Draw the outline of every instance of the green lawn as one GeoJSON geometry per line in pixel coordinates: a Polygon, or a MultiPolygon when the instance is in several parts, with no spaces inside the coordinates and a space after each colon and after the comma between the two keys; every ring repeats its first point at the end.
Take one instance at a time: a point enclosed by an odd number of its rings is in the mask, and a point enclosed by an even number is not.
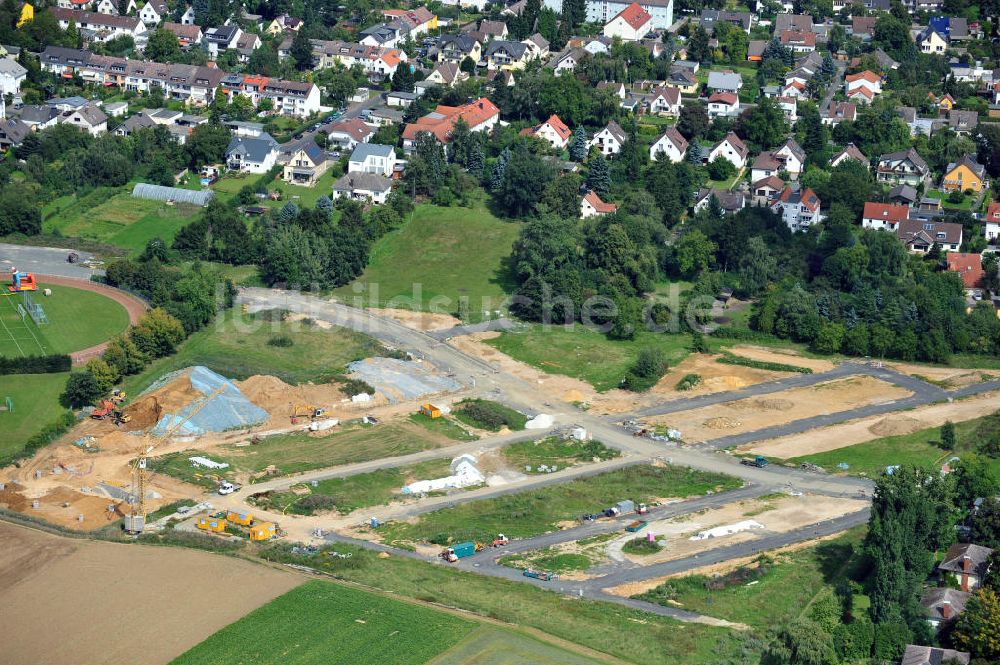
{"type": "Polygon", "coordinates": [[[570,326],[548,326],[532,324],[513,331],[505,331],[498,337],[486,342],[509,356],[552,374],[561,374],[581,379],[591,384],[600,392],[619,387],[626,373],[634,363],[640,350],[646,347],[656,347],[663,350],[669,365],[674,366],[687,356],[691,337],[686,334],[663,334],[642,331],[631,341],[612,340],[605,335],[578,324],[570,326]]]}
{"type": "Polygon", "coordinates": [[[157,458],[152,464],[153,470],[207,487],[214,487],[220,478],[215,473],[193,468],[187,458],[200,455],[231,465],[222,475],[228,479],[235,479],[237,474],[261,475],[270,467],[274,467],[274,475],[286,475],[317,469],[409,454],[450,444],[450,440],[434,436],[410,422],[374,426],[353,424],[340,427],[327,437],[314,437],[303,433],[268,437],[253,446],[218,446],[209,452],[189,451],[182,453],[171,453],[157,458]]]}
{"type": "Polygon", "coordinates": [[[202,207],[182,204],[169,205],[165,202],[136,199],[131,196],[131,184],[123,188],[97,190],[81,198],[62,197],[46,207],[43,231],[47,233],[57,232],[63,235],[91,239],[118,246],[136,253],[141,252],[150,239],[158,237],[170,244],[179,230],[202,214],[202,207]]]}
{"type": "Polygon", "coordinates": [[[619,457],[621,453],[618,449],[609,448],[599,441],[593,440],[584,442],[555,436],[536,441],[517,442],[504,447],[500,452],[505,460],[513,466],[528,473],[542,473],[537,469],[541,464],[549,467],[556,466],[560,469],[582,463],[590,463],[596,459],[605,460],[619,457]],[[527,471],[527,467],[531,467],[531,471],[527,471]]]}
{"type": "Polygon", "coordinates": [[[122,305],[100,294],[64,286],[51,286],[52,296],[43,296],[42,291],[47,285],[40,281],[39,290],[31,294],[32,301],[42,306],[48,320],[48,324],[36,325],[28,316],[22,320],[16,306],[24,302],[21,294],[6,294],[6,286],[8,282],[4,280],[1,285],[5,292],[0,297],[0,356],[22,356],[67,353],[87,348],[103,342],[122,331],[128,326],[128,313],[122,305]]]}
{"type": "Polygon", "coordinates": [[[710,490],[736,489],[741,483],[735,478],[674,467],[633,466],[623,469],[565,483],[505,496],[479,500],[425,514],[414,523],[390,523],[378,530],[385,541],[424,541],[436,543],[491,540],[499,532],[514,538],[526,538],[557,529],[559,522],[578,519],[583,513],[595,513],[628,497],[639,502],[650,502],[655,498],[700,495],[710,490]]]}
{"type": "Polygon", "coordinates": [[[12,412],[0,412],[0,458],[21,450],[28,439],[47,425],[56,420],[62,408],[59,404],[58,398],[64,389],[68,376],[67,372],[56,374],[0,375],[0,406],[5,406],[7,396],[12,399],[14,408],[12,412]]]}
{"type": "MultiPolygon", "coordinates": [[[[926,468],[938,468],[948,459],[953,456],[961,457],[975,450],[978,440],[975,431],[987,418],[977,419],[955,423],[957,447],[954,451],[943,451],[937,444],[940,439],[940,428],[936,427],[920,430],[910,434],[880,438],[875,440],[821,453],[795,458],[789,461],[796,463],[809,462],[820,466],[832,472],[843,472],[837,465],[844,462],[849,465],[846,474],[873,477],[880,474],[890,465],[914,465],[926,468]]],[[[1000,475],[1000,459],[990,461],[995,473],[1000,475]]]]}
{"type": "Polygon", "coordinates": [[[858,527],[837,538],[805,549],[778,555],[773,563],[766,561],[759,568],[754,564],[749,565],[750,575],[722,589],[712,590],[706,588],[707,576],[693,575],[671,579],[652,590],[635,597],[640,599],[703,614],[760,628],[775,626],[794,619],[803,614],[814,597],[825,587],[834,587],[840,581],[851,576],[859,558],[854,556],[864,536],[864,527],[858,527]]]}
{"type": "Polygon", "coordinates": [[[316,487],[308,486],[309,494],[302,495],[291,492],[273,494],[266,499],[267,507],[287,513],[310,515],[323,510],[335,510],[341,514],[347,514],[360,508],[385,505],[396,499],[402,498],[401,489],[410,482],[443,477],[451,475],[450,459],[444,458],[424,462],[406,467],[380,469],[370,473],[319,481],[316,487]],[[316,504],[306,499],[310,496],[329,498],[329,503],[316,504]]]}
{"type": "Polygon", "coordinates": [[[381,353],[384,347],[368,336],[338,327],[324,329],[304,321],[266,321],[230,310],[204,329],[193,334],[182,344],[174,355],[155,361],[141,374],[126,381],[129,394],[137,394],[164,373],[193,365],[204,365],[228,378],[244,379],[255,374],[272,374],[291,384],[326,381],[343,372],[347,363],[381,353]],[[271,346],[268,341],[279,336],[288,336],[294,343],[289,347],[271,346]]]}
{"type": "Polygon", "coordinates": [[[470,426],[491,431],[497,432],[505,427],[513,431],[520,431],[525,429],[525,425],[528,420],[527,416],[498,402],[482,399],[465,399],[458,403],[453,411],[454,416],[460,421],[470,426]]]}
{"type": "Polygon", "coordinates": [[[174,661],[179,665],[215,664],[223,662],[240,663],[295,665],[338,663],[344,665],[379,662],[398,664],[422,664],[453,646],[478,627],[474,622],[428,608],[402,602],[364,591],[314,579],[307,582],[254,611],[218,632],[174,661]]]}
{"type": "Polygon", "coordinates": [[[409,420],[433,433],[439,434],[447,438],[459,441],[469,441],[478,440],[478,436],[468,431],[462,426],[444,415],[436,419],[418,412],[410,415],[409,420]]]}
{"type": "Polygon", "coordinates": [[[951,210],[970,211],[972,204],[977,195],[963,195],[963,200],[959,203],[953,203],[948,200],[949,194],[938,190],[928,190],[925,195],[930,198],[939,199],[943,208],[951,210]]]}
{"type": "Polygon", "coordinates": [[[514,665],[530,663],[534,665],[590,665],[598,662],[591,659],[559,648],[551,644],[544,643],[521,633],[489,626],[483,626],[478,628],[451,649],[428,662],[428,665],[465,665],[472,663],[479,665],[514,665]]]}
{"type": "Polygon", "coordinates": [[[507,261],[520,230],[520,224],[499,220],[483,207],[475,209],[418,205],[410,219],[401,228],[382,237],[373,247],[369,264],[362,276],[353,283],[334,291],[349,304],[361,296],[368,305],[457,313],[467,308],[469,320],[481,320],[483,311],[501,309],[501,303],[514,286],[507,261]],[[460,308],[460,300],[468,303],[460,308]]]}

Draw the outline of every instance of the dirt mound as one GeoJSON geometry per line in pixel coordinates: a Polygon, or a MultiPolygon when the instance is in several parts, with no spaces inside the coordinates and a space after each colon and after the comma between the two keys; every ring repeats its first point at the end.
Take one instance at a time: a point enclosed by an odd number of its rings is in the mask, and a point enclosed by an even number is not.
{"type": "Polygon", "coordinates": [[[28,501],[20,492],[25,488],[17,483],[6,483],[4,489],[0,491],[0,505],[4,505],[11,510],[21,512],[25,510],[28,506],[28,501]]]}
{"type": "Polygon", "coordinates": [[[158,398],[152,394],[141,398],[124,409],[125,413],[131,416],[131,421],[129,424],[129,430],[140,429],[145,429],[151,427],[157,423],[163,414],[164,410],[158,398]]]}
{"type": "Polygon", "coordinates": [[[259,404],[270,403],[276,400],[287,399],[294,388],[277,377],[266,375],[254,375],[247,379],[236,383],[241,393],[252,402],[259,404]]]}
{"type": "Polygon", "coordinates": [[[703,425],[708,428],[717,430],[724,429],[731,429],[740,427],[741,423],[739,420],[727,417],[716,417],[704,421],[703,425]]]}
{"type": "Polygon", "coordinates": [[[754,404],[759,408],[763,410],[786,411],[792,409],[796,404],[792,401],[787,399],[775,398],[768,399],[763,399],[755,400],[754,404]]]}
{"type": "Polygon", "coordinates": [[[563,399],[568,402],[580,402],[585,401],[585,397],[581,391],[575,389],[571,389],[564,394],[563,399]]]}
{"type": "Polygon", "coordinates": [[[882,419],[870,426],[868,429],[871,433],[880,436],[893,436],[909,434],[926,427],[925,423],[918,419],[907,416],[891,416],[882,419]]]}
{"type": "Polygon", "coordinates": [[[714,377],[706,378],[702,381],[703,385],[711,389],[711,392],[715,392],[733,390],[739,389],[751,384],[751,382],[741,377],[730,375],[723,375],[714,377]]]}

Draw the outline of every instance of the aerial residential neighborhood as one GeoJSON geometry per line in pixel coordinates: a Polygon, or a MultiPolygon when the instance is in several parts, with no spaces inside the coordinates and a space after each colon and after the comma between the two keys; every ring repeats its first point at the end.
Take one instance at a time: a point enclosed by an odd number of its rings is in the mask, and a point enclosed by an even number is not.
{"type": "Polygon", "coordinates": [[[741,3],[718,0],[301,0],[6,0],[0,13],[0,665],[140,663],[806,665],[1000,665],[1000,5],[994,0],[851,0],[741,3]]]}

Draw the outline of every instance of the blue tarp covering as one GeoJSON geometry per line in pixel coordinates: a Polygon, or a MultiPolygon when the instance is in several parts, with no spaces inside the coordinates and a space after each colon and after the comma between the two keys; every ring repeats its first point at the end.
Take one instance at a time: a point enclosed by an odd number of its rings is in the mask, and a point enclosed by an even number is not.
{"type": "Polygon", "coordinates": [[[181,422],[174,433],[180,435],[199,435],[209,432],[220,432],[247,427],[265,422],[269,417],[267,412],[246,399],[232,381],[202,366],[197,366],[165,375],[144,392],[154,391],[177,379],[187,375],[193,388],[203,396],[194,399],[178,412],[164,414],[151,430],[153,434],[162,435],[181,422]],[[205,405],[207,398],[221,386],[221,392],[205,405]]]}

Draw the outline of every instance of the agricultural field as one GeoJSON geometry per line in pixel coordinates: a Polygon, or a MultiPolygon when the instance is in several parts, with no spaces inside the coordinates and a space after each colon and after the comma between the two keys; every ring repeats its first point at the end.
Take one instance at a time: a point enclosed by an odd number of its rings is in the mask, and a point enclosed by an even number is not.
{"type": "Polygon", "coordinates": [[[43,232],[95,240],[124,248],[133,253],[141,252],[149,240],[158,237],[170,244],[180,229],[198,217],[203,209],[198,206],[179,204],[169,205],[165,202],[136,199],[131,196],[131,184],[123,188],[115,189],[101,188],[82,197],[62,197],[46,207],[43,232]]]}
{"type": "Polygon", "coordinates": [[[514,285],[506,263],[520,230],[520,224],[498,220],[482,205],[474,209],[418,205],[407,222],[399,229],[384,236],[373,247],[369,264],[362,276],[350,285],[333,291],[350,304],[359,296],[370,306],[384,306],[423,310],[433,309],[449,313],[460,312],[459,299],[468,299],[468,318],[473,321],[483,318],[482,310],[497,310],[514,285]]]}
{"type": "Polygon", "coordinates": [[[608,447],[596,440],[580,441],[558,437],[549,437],[541,440],[516,442],[504,447],[501,451],[502,456],[513,468],[524,469],[526,473],[541,473],[538,468],[540,466],[564,468],[578,464],[583,464],[598,460],[604,460],[616,458],[622,454],[619,450],[608,447]]]}
{"type": "Polygon", "coordinates": [[[257,505],[284,513],[307,515],[334,510],[341,514],[347,514],[357,509],[387,504],[393,500],[402,498],[401,490],[405,485],[418,480],[443,477],[451,474],[450,459],[444,458],[424,462],[406,467],[380,469],[374,472],[319,481],[316,486],[301,486],[300,492],[291,491],[272,494],[256,499],[257,505]]]}
{"type": "Polygon", "coordinates": [[[691,340],[688,334],[661,334],[642,331],[631,341],[612,340],[605,335],[581,325],[544,327],[540,325],[531,324],[517,330],[504,332],[499,336],[485,342],[511,357],[551,374],[561,374],[587,381],[600,392],[619,387],[625,375],[635,362],[640,350],[647,347],[662,349],[669,365],[676,365],[688,355],[691,340]]]}
{"type": "MultiPolygon", "coordinates": [[[[846,447],[790,459],[795,464],[807,463],[816,464],[831,472],[872,477],[880,475],[889,465],[913,465],[929,469],[938,468],[953,456],[963,457],[975,452],[979,443],[993,436],[1000,435],[1000,423],[996,415],[955,423],[956,445],[954,450],[946,451],[939,446],[941,429],[937,427],[923,429],[907,434],[885,437],[846,447]],[[848,464],[845,470],[839,464],[848,464]]],[[[987,459],[992,467],[994,474],[1000,475],[1000,459],[987,459]]]]}
{"type": "Polygon", "coordinates": [[[238,480],[267,473],[271,476],[288,475],[316,469],[409,454],[424,450],[452,445],[453,441],[440,436],[435,436],[418,426],[403,422],[379,425],[375,427],[358,424],[345,425],[329,436],[318,437],[303,433],[268,437],[253,446],[218,446],[209,452],[189,451],[157,457],[152,463],[153,470],[205,487],[215,487],[219,481],[215,473],[206,473],[192,466],[187,457],[201,455],[231,465],[224,475],[227,479],[238,480]]]}
{"type": "Polygon", "coordinates": [[[290,384],[300,384],[308,381],[324,382],[343,372],[345,364],[380,353],[382,346],[370,337],[344,328],[318,325],[298,320],[266,321],[261,318],[241,314],[235,309],[227,312],[205,329],[195,333],[182,343],[174,355],[154,361],[142,374],[127,380],[128,393],[137,394],[165,373],[193,365],[204,365],[228,378],[244,379],[256,374],[267,374],[275,376],[290,384]],[[275,345],[276,338],[288,338],[292,343],[288,346],[275,345]]]}
{"type": "Polygon", "coordinates": [[[100,294],[61,285],[52,287],[52,295],[47,297],[40,292],[47,286],[40,282],[39,289],[30,296],[35,303],[41,305],[48,320],[45,324],[38,325],[29,317],[22,318],[17,308],[23,301],[23,295],[3,293],[0,297],[0,356],[26,356],[70,353],[99,344],[127,328],[129,322],[128,313],[122,305],[100,294]]]}
{"type": "Polygon", "coordinates": [[[656,467],[639,465],[560,484],[500,497],[479,500],[425,514],[413,523],[388,523],[377,531],[385,542],[427,542],[443,544],[468,540],[485,541],[502,532],[511,538],[526,538],[559,529],[563,522],[576,522],[582,514],[598,512],[625,498],[651,503],[658,499],[701,495],[710,490],[718,491],[736,488],[741,483],[735,478],[674,467],[656,467]]]}
{"type": "Polygon", "coordinates": [[[720,588],[708,589],[705,584],[712,579],[702,574],[671,578],[661,585],[635,597],[644,600],[761,628],[778,625],[801,616],[821,591],[831,590],[841,581],[853,579],[860,561],[858,552],[865,533],[863,527],[853,529],[842,536],[802,549],[774,555],[773,560],[767,556],[715,581],[720,588]]]}
{"type": "Polygon", "coordinates": [[[178,665],[214,664],[224,662],[299,664],[330,664],[332,654],[337,654],[335,661],[343,664],[381,662],[400,664],[421,664],[449,649],[476,629],[475,622],[438,611],[324,581],[309,581],[252,612],[214,635],[172,662],[178,665]]]}
{"type": "Polygon", "coordinates": [[[0,376],[0,406],[5,406],[5,397],[11,397],[14,408],[13,412],[0,411],[0,459],[21,450],[28,439],[47,425],[55,421],[60,412],[59,397],[65,387],[68,373],[51,374],[5,375],[0,376]]]}

